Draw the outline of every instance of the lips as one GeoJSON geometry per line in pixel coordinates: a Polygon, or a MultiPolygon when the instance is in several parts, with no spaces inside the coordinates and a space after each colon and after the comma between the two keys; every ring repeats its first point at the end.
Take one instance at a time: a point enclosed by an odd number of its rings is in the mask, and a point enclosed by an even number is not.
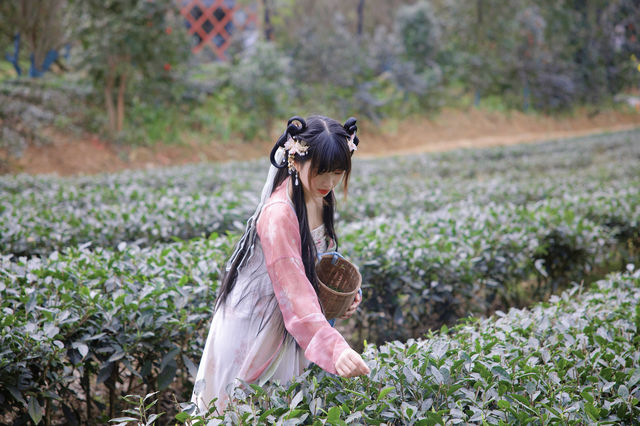
{"type": "Polygon", "coordinates": [[[327,190],[318,190],[318,192],[324,196],[328,194],[331,191],[327,190]]]}

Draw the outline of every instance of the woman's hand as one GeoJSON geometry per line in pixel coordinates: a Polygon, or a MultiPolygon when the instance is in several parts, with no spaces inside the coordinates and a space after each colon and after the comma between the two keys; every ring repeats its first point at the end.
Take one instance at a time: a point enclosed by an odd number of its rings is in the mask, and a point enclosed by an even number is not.
{"type": "Polygon", "coordinates": [[[362,295],[358,292],[353,302],[346,312],[340,317],[338,318],[343,319],[349,319],[355,312],[362,300],[362,295]]]}
{"type": "Polygon", "coordinates": [[[359,353],[350,348],[347,348],[341,353],[335,365],[337,373],[341,376],[347,378],[371,373],[370,370],[359,353]]]}

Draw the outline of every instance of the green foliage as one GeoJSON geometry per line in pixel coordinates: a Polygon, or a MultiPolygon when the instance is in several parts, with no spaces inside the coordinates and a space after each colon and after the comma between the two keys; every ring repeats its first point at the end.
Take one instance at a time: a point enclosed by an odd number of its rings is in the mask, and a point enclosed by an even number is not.
{"type": "Polygon", "coordinates": [[[167,104],[165,108],[160,108],[156,105],[134,98],[130,110],[129,109],[131,118],[128,127],[125,138],[131,145],[151,145],[155,143],[179,143],[181,136],[180,132],[185,130],[183,123],[183,117],[190,112],[186,109],[182,109],[172,104],[167,104]]]}
{"type": "Polygon", "coordinates": [[[75,11],[83,19],[78,19],[79,24],[75,29],[74,35],[82,42],[83,63],[98,87],[102,88],[110,66],[114,66],[120,69],[129,69],[147,78],[164,78],[167,72],[164,68],[166,63],[175,68],[186,59],[188,52],[182,21],[173,2],[169,0],[149,1],[139,0],[134,2],[118,0],[105,1],[88,1],[74,2],[75,11]]]}
{"type": "MultiPolygon", "coordinates": [[[[80,421],[97,416],[105,422],[121,410],[120,396],[160,392],[151,414],[166,412],[162,419],[175,417],[169,408],[171,394],[181,401],[189,398],[194,367],[202,352],[221,266],[255,204],[268,164],[252,162],[217,166],[205,165],[72,178],[15,176],[0,177],[0,241],[4,251],[0,262],[0,396],[5,402],[0,415],[12,419],[57,416],[80,421]],[[215,233],[229,231],[224,238],[215,233]]],[[[453,323],[456,318],[546,298],[572,281],[588,280],[591,274],[638,263],[640,241],[637,131],[566,141],[375,160],[355,159],[349,198],[338,206],[340,250],[360,267],[364,286],[363,309],[353,318],[356,345],[364,338],[375,343],[421,336],[428,327],[439,329],[442,340],[455,334],[440,325],[453,323]]],[[[367,390],[346,381],[356,400],[352,405],[342,393],[309,397],[300,387],[284,396],[252,396],[255,402],[277,404],[263,418],[286,415],[301,422],[303,414],[344,422],[392,421],[391,417],[410,421],[416,416],[454,416],[443,405],[465,382],[449,382],[443,370],[463,361],[454,357],[451,365],[418,357],[435,351],[408,342],[375,356],[390,362],[402,355],[428,367],[418,379],[402,368],[396,371],[385,364],[367,390]],[[432,390],[421,393],[401,386],[403,379],[432,390]],[[420,408],[430,398],[435,410],[420,408]]],[[[487,392],[478,410],[512,424],[511,411],[521,409],[501,382],[518,376],[491,351],[499,342],[488,341],[476,349],[477,336],[462,348],[468,354],[486,352],[495,358],[482,363],[492,375],[502,377],[497,383],[480,383],[487,392]]],[[[595,395],[593,388],[585,391],[594,397],[592,416],[613,416],[613,411],[601,412],[605,400],[595,395]]],[[[313,371],[323,388],[346,383],[313,371]]],[[[477,413],[455,399],[467,422],[477,413]]],[[[549,394],[547,404],[558,412],[556,396],[565,390],[549,394]]],[[[638,310],[629,306],[628,322],[638,324],[638,310]]],[[[244,407],[236,415],[249,419],[257,409],[244,407]]],[[[611,398],[617,417],[624,419],[622,404],[611,398]]],[[[142,419],[140,406],[131,416],[142,419]]],[[[494,329],[481,339],[499,335],[494,329]]],[[[472,373],[487,374],[479,365],[472,373]]],[[[624,384],[631,396],[635,385],[624,384]]]]}
{"type": "Polygon", "coordinates": [[[442,32],[440,26],[441,25],[436,18],[430,2],[423,0],[410,5],[401,6],[398,10],[396,16],[396,30],[401,38],[405,51],[406,59],[416,64],[418,72],[423,71],[426,66],[432,65],[435,58],[442,43],[442,32]]]}
{"type": "Polygon", "coordinates": [[[147,414],[157,403],[157,399],[150,401],[158,392],[148,393],[144,398],[137,395],[127,395],[122,398],[129,404],[135,405],[135,409],[127,409],[122,412],[128,415],[127,416],[110,419],[109,422],[118,424],[114,426],[125,426],[131,422],[136,422],[136,424],[147,426],[153,425],[156,420],[165,413],[154,413],[147,416],[147,414]]]}
{"type": "Polygon", "coordinates": [[[130,100],[129,88],[136,88],[152,102],[172,100],[175,91],[170,88],[175,81],[172,77],[171,70],[180,67],[186,60],[189,54],[187,37],[182,18],[175,3],[170,0],[149,1],[143,0],[132,1],[114,0],[106,1],[72,1],[74,13],[78,16],[79,24],[74,27],[74,35],[82,45],[82,56],[81,67],[87,71],[93,83],[97,94],[103,99],[108,119],[108,128],[113,134],[124,131],[125,104],[130,100]],[[154,87],[160,81],[160,88],[154,87]]]}
{"type": "Polygon", "coordinates": [[[638,19],[638,10],[628,1],[615,2],[597,1],[590,2],[556,1],[533,2],[526,0],[512,1],[508,7],[496,0],[486,0],[481,2],[455,2],[437,3],[435,15],[445,29],[443,35],[444,44],[438,61],[447,75],[451,73],[480,98],[493,95],[503,97],[510,107],[525,109],[529,107],[544,111],[566,110],[580,103],[598,104],[606,101],[619,91],[634,85],[638,77],[626,66],[629,56],[639,45],[627,23],[638,19]]]}
{"type": "Polygon", "coordinates": [[[0,150],[4,151],[4,155],[16,158],[20,158],[28,146],[38,146],[51,142],[43,130],[52,126],[59,128],[63,127],[67,131],[71,132],[78,131],[82,125],[81,120],[77,117],[82,115],[83,109],[91,89],[87,86],[48,76],[41,79],[8,80],[0,83],[0,150]]]}
{"type": "Polygon", "coordinates": [[[0,240],[5,253],[20,255],[48,254],[66,247],[89,243],[96,247],[115,247],[122,241],[135,242],[143,247],[157,242],[170,242],[174,238],[187,239],[222,231],[237,230],[242,226],[237,224],[246,218],[254,207],[260,178],[267,169],[246,164],[240,168],[235,162],[221,166],[204,165],[172,168],[147,172],[133,171],[96,177],[64,178],[24,175],[3,177],[0,181],[0,240]]]}
{"type": "Polygon", "coordinates": [[[577,286],[529,310],[510,309],[508,313],[498,312],[495,317],[456,327],[452,335],[430,336],[423,339],[388,343],[379,347],[367,346],[363,356],[371,369],[370,376],[352,379],[340,379],[314,367],[288,383],[260,386],[250,385],[235,390],[233,402],[224,414],[194,415],[191,404],[181,404],[184,411],[175,416],[180,422],[246,424],[393,424],[423,425],[440,424],[589,424],[593,422],[631,424],[640,416],[640,370],[637,359],[638,345],[637,328],[631,319],[640,291],[640,272],[635,274],[615,275],[597,283],[587,293],[577,286]]]}
{"type": "MultiPolygon", "coordinates": [[[[274,38],[268,43],[235,31],[229,54],[231,61],[210,66],[211,71],[188,77],[181,72],[201,59],[191,56],[184,21],[174,1],[54,1],[55,13],[43,14],[38,2],[25,2],[22,15],[11,2],[3,2],[7,24],[1,26],[0,52],[10,51],[14,23],[38,39],[26,42],[39,44],[37,56],[68,39],[76,41],[68,67],[88,74],[95,90],[90,100],[101,108],[99,113],[89,111],[86,115],[89,131],[110,129],[112,138],[129,143],[173,142],[192,131],[227,140],[270,139],[273,120],[320,112],[333,116],[357,116],[377,122],[386,117],[395,119],[437,110],[443,106],[475,106],[501,110],[569,111],[577,105],[608,105],[615,95],[635,86],[638,80],[637,64],[632,58],[640,50],[640,38],[633,23],[639,21],[639,10],[632,0],[579,2],[572,0],[513,0],[506,8],[500,0],[464,1],[394,1],[368,0],[364,2],[270,0],[264,4],[269,7],[274,38]],[[27,29],[49,27],[51,37],[44,32],[27,29]],[[74,17],[64,28],[60,30],[69,15],[74,17]]],[[[10,68],[1,68],[0,79],[13,77],[10,68]]]]}
{"type": "Polygon", "coordinates": [[[234,56],[230,62],[220,64],[216,71],[216,77],[217,81],[216,90],[221,92],[213,95],[213,102],[219,105],[220,116],[215,117],[216,123],[222,123],[223,134],[229,134],[238,132],[246,139],[252,140],[258,137],[270,138],[271,134],[273,119],[288,114],[292,90],[292,82],[290,78],[291,62],[274,44],[267,42],[257,42],[249,48],[234,56]],[[225,125],[230,120],[236,120],[235,126],[230,123],[225,125]],[[230,112],[224,113],[229,110],[229,105],[233,106],[230,112]],[[235,129],[230,131],[225,129],[235,129]]]}
{"type": "Polygon", "coordinates": [[[187,386],[204,343],[200,332],[209,323],[221,264],[231,248],[229,238],[213,238],[144,249],[123,243],[114,251],[97,249],[92,251],[84,247],[33,259],[0,257],[0,311],[0,344],[3,349],[0,359],[0,398],[4,403],[0,415],[15,417],[27,410],[37,424],[35,416],[41,416],[43,402],[50,417],[54,412],[71,422],[87,423],[92,413],[117,413],[119,395],[169,389],[177,384],[183,389],[187,386]]]}

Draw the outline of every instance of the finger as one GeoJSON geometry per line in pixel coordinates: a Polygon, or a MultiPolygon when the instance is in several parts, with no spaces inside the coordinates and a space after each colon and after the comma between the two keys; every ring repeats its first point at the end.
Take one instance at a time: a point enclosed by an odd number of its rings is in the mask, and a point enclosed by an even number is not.
{"type": "Polygon", "coordinates": [[[353,302],[352,305],[353,307],[353,305],[358,306],[361,302],[362,299],[357,293],[356,297],[353,302]]]}
{"type": "Polygon", "coordinates": [[[364,375],[369,374],[370,371],[369,370],[365,363],[364,365],[359,366],[358,369],[358,375],[364,375]]]}
{"type": "Polygon", "coordinates": [[[353,372],[356,368],[357,368],[355,363],[350,359],[345,361],[345,365],[344,366],[346,371],[349,373],[353,372]]]}
{"type": "Polygon", "coordinates": [[[354,362],[347,356],[346,356],[339,360],[339,364],[342,369],[346,372],[353,369],[355,366],[354,362]]]}
{"type": "Polygon", "coordinates": [[[354,360],[355,362],[358,373],[358,375],[367,374],[370,372],[370,371],[367,365],[360,355],[356,353],[357,359],[354,360]]]}
{"type": "Polygon", "coordinates": [[[336,369],[339,375],[343,377],[349,377],[350,372],[351,374],[352,367],[345,362],[343,361],[340,365],[336,365],[336,369]]]}
{"type": "Polygon", "coordinates": [[[339,318],[341,319],[349,319],[355,312],[356,308],[354,307],[350,307],[345,313],[344,315],[339,318]]]}

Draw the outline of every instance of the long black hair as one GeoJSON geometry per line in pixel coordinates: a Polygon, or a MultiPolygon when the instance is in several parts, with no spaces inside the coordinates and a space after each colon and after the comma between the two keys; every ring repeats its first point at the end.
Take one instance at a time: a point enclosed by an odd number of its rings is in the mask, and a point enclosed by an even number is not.
{"type": "MultiPolygon", "coordinates": [[[[347,142],[352,136],[355,146],[360,142],[355,134],[357,127],[355,118],[349,118],[344,125],[328,117],[314,115],[306,119],[296,116],[289,119],[286,130],[278,139],[272,150],[270,158],[272,164],[279,169],[275,177],[271,193],[284,182],[289,175],[287,155],[282,163],[278,164],[275,157],[278,149],[283,148],[290,137],[297,141],[304,142],[309,148],[303,157],[295,153],[295,159],[299,165],[311,160],[311,175],[344,170],[343,187],[346,196],[351,168],[351,158],[352,152],[347,142]]],[[[302,259],[307,277],[317,292],[317,279],[315,267],[317,253],[309,227],[308,216],[304,198],[303,185],[292,185],[293,191],[292,201],[298,219],[302,250],[302,259]]],[[[216,305],[216,309],[224,303],[235,284],[242,260],[252,242],[247,240],[239,249],[240,253],[234,259],[224,272],[216,305]]],[[[323,221],[327,237],[333,240],[337,248],[338,241],[334,227],[335,195],[331,190],[324,198],[323,207],[323,221]]]]}

